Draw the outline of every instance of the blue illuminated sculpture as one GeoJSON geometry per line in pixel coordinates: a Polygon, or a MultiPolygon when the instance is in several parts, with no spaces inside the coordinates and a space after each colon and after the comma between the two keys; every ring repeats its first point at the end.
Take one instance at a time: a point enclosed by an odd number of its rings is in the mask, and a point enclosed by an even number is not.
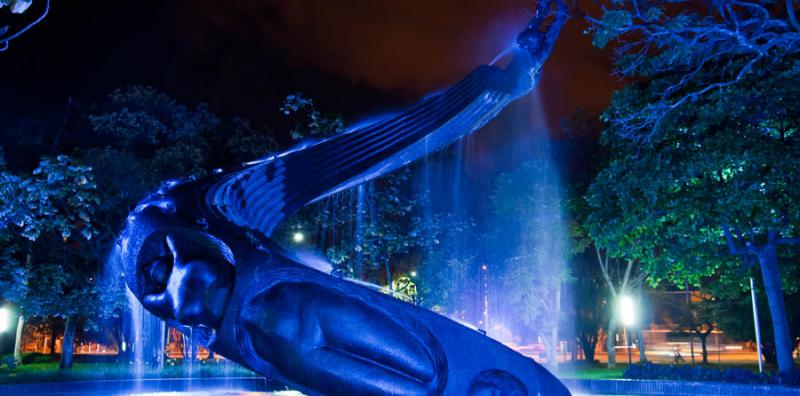
{"type": "Polygon", "coordinates": [[[300,259],[270,241],[270,235],[280,221],[306,204],[384,174],[483,126],[510,102],[530,92],[567,16],[563,4],[541,1],[534,20],[518,38],[511,61],[505,69],[495,66],[481,66],[456,85],[396,116],[304,148],[253,162],[238,170],[166,186],[143,201],[130,216],[120,239],[118,257],[123,263],[129,288],[150,312],[179,326],[191,327],[194,337],[213,351],[302,392],[314,395],[569,395],[569,391],[543,367],[486,336],[432,312],[305,266],[300,259]]]}

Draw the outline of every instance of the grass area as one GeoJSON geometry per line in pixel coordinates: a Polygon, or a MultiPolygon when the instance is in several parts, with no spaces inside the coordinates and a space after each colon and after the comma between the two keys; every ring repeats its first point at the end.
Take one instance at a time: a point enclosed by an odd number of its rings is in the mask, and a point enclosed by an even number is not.
{"type": "MultiPolygon", "coordinates": [[[[60,371],[57,363],[35,363],[22,365],[11,371],[0,371],[0,384],[77,381],[94,380],[130,379],[135,378],[135,371],[133,366],[129,364],[111,363],[75,363],[72,369],[67,371],[60,371]]],[[[190,372],[189,365],[167,365],[163,368],[145,366],[142,373],[142,378],[175,378],[194,377],[199,378],[233,376],[231,377],[256,376],[254,373],[229,361],[221,361],[217,363],[207,363],[195,362],[190,372]]]]}
{"type": "Polygon", "coordinates": [[[620,379],[623,377],[623,373],[627,365],[619,365],[614,368],[609,368],[604,365],[598,365],[600,364],[587,367],[575,367],[572,372],[568,371],[564,373],[564,377],[568,378],[589,379],[620,379]]]}

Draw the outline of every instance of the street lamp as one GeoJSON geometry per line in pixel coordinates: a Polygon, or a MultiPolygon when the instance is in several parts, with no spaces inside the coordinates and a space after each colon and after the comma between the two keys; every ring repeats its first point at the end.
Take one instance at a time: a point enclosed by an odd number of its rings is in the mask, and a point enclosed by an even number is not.
{"type": "Polygon", "coordinates": [[[635,325],[637,321],[636,312],[636,304],[632,297],[624,295],[619,298],[617,304],[618,316],[620,318],[625,330],[625,336],[627,345],[628,357],[628,363],[631,364],[632,356],[630,334],[629,328],[635,325]]]}
{"type": "Polygon", "coordinates": [[[10,329],[11,325],[11,310],[6,307],[0,307],[0,334],[10,329]]]}
{"type": "Polygon", "coordinates": [[[410,276],[412,277],[416,277],[417,276],[417,272],[413,270],[410,272],[410,276]]]}
{"type": "Polygon", "coordinates": [[[304,235],[301,231],[298,231],[293,234],[292,238],[295,243],[301,243],[305,240],[305,236],[304,235]]]}

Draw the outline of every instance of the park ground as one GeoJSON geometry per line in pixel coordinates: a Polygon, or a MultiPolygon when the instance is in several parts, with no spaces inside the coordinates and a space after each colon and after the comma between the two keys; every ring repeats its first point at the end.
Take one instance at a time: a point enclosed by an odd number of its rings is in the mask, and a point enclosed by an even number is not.
{"type": "MultiPolygon", "coordinates": [[[[77,362],[70,371],[60,371],[57,361],[48,362],[43,355],[34,363],[21,365],[13,370],[0,371],[0,384],[102,380],[131,379],[136,377],[136,371],[132,364],[109,362],[77,362]]],[[[141,372],[141,378],[179,378],[244,377],[257,375],[237,365],[223,360],[216,363],[195,362],[191,367],[178,361],[169,361],[163,368],[151,367],[144,367],[141,372]]],[[[608,368],[604,362],[566,362],[559,365],[558,376],[564,378],[597,379],[620,379],[628,365],[619,356],[620,363],[615,368],[608,368]]],[[[723,362],[719,363],[711,363],[707,366],[723,369],[734,367],[758,371],[757,365],[752,362],[723,362]]],[[[606,358],[602,354],[599,358],[606,358]]],[[[800,360],[795,361],[800,365],[800,360]]],[[[772,369],[769,365],[766,369],[772,369]]]]}

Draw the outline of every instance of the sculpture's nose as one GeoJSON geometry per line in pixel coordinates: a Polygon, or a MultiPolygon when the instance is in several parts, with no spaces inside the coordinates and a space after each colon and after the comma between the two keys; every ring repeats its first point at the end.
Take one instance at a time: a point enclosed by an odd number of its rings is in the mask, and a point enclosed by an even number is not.
{"type": "Polygon", "coordinates": [[[189,326],[201,326],[214,327],[221,321],[233,283],[233,265],[208,251],[208,247],[186,235],[170,233],[165,236],[165,243],[168,248],[168,254],[153,260],[143,268],[148,280],[142,301],[144,308],[165,319],[173,319],[182,324],[189,326]]]}

